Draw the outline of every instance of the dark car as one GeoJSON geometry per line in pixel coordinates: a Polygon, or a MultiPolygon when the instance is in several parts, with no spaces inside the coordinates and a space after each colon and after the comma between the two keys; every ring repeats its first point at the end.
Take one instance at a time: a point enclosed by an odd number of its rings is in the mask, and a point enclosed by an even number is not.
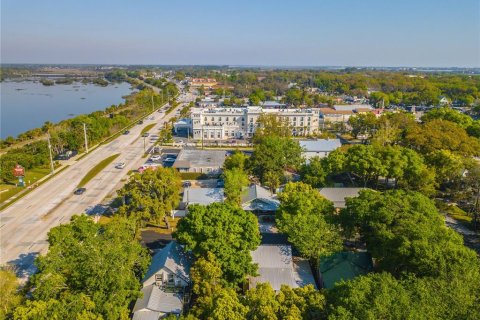
{"type": "Polygon", "coordinates": [[[144,121],[140,120],[138,122],[139,125],[143,124],[143,122],[144,121]]]}
{"type": "Polygon", "coordinates": [[[131,131],[127,130],[123,132],[124,135],[128,135],[130,132],[131,131]]]}
{"type": "Polygon", "coordinates": [[[83,194],[86,190],[86,188],[77,188],[74,192],[75,195],[79,195],[83,194]]]}
{"type": "Polygon", "coordinates": [[[183,182],[183,187],[186,188],[191,187],[191,185],[192,185],[190,181],[187,181],[183,182]]]}
{"type": "Polygon", "coordinates": [[[224,180],[218,180],[216,186],[218,188],[224,188],[224,180]]]}

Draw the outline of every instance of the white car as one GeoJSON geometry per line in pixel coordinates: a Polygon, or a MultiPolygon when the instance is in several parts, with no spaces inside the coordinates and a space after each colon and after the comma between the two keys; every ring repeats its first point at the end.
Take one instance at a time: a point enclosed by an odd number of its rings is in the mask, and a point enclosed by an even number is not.
{"type": "Polygon", "coordinates": [[[124,163],[118,163],[114,166],[116,167],[114,168],[121,169],[125,168],[126,164],[124,163]]]}
{"type": "Polygon", "coordinates": [[[159,155],[152,155],[154,156],[150,157],[150,161],[156,162],[154,161],[160,161],[162,157],[159,155]]]}

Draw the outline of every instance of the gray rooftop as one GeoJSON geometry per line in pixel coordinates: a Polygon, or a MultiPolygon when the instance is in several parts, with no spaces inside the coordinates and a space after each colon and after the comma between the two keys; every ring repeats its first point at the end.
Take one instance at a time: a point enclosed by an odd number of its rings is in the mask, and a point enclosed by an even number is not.
{"type": "Polygon", "coordinates": [[[306,152],[330,152],[340,147],[341,147],[341,141],[338,139],[317,139],[315,140],[299,140],[299,143],[301,147],[305,149],[306,152]]]}
{"type": "Polygon", "coordinates": [[[372,109],[374,108],[370,105],[366,104],[353,104],[349,105],[334,105],[333,108],[338,111],[339,110],[344,110],[353,111],[357,109],[372,109]]]}
{"type": "Polygon", "coordinates": [[[199,150],[195,149],[191,150],[183,149],[179,154],[173,166],[174,168],[181,167],[195,167],[199,167],[222,168],[225,160],[226,151],[212,150],[199,150]]]}
{"type": "Polygon", "coordinates": [[[173,313],[180,314],[182,310],[182,296],[178,293],[167,293],[155,285],[151,285],[144,287],[141,291],[144,297],[137,299],[137,300],[133,309],[134,314],[133,319],[136,320],[157,320],[162,313],[173,313]]]}
{"type": "Polygon", "coordinates": [[[191,258],[176,241],[171,241],[169,244],[155,254],[152,258],[151,264],[145,276],[143,281],[147,280],[157,273],[161,268],[166,268],[188,282],[189,280],[189,273],[192,262],[191,258]]]}
{"type": "Polygon", "coordinates": [[[242,207],[244,210],[251,211],[259,210],[264,211],[277,211],[279,204],[279,202],[270,191],[256,184],[252,184],[246,189],[242,195],[242,207]]]}
{"type": "Polygon", "coordinates": [[[196,204],[204,205],[208,205],[215,202],[224,202],[224,188],[185,188],[182,201],[184,203],[187,205],[196,204]]]}
{"type": "Polygon", "coordinates": [[[322,196],[329,200],[333,202],[335,207],[338,208],[344,208],[345,206],[345,198],[356,197],[358,196],[360,191],[365,188],[320,188],[319,191],[322,196]]]}
{"type": "Polygon", "coordinates": [[[260,245],[256,250],[251,252],[253,262],[258,264],[258,272],[259,276],[250,278],[250,286],[255,287],[257,283],[263,283],[268,282],[272,287],[276,291],[280,290],[282,283],[293,288],[299,287],[294,277],[291,245],[260,245]]]}

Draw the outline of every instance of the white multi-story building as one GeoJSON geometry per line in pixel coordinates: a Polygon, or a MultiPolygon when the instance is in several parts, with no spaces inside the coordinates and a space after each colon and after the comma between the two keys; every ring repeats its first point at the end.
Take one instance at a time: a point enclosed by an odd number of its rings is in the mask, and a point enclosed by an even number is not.
{"type": "Polygon", "coordinates": [[[197,140],[203,139],[206,140],[221,140],[239,138],[251,138],[259,125],[258,120],[262,114],[272,114],[276,115],[282,120],[288,122],[292,130],[293,136],[304,136],[316,133],[319,128],[319,110],[314,108],[312,109],[264,109],[260,107],[238,107],[230,108],[222,107],[220,108],[192,108],[191,113],[193,138],[197,140]]]}

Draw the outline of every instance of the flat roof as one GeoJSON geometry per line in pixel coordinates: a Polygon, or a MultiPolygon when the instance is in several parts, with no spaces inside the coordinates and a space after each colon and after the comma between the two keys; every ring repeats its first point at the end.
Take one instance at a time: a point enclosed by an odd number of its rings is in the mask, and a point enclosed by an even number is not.
{"type": "Polygon", "coordinates": [[[328,151],[326,152],[332,151],[340,147],[341,147],[341,141],[338,139],[318,139],[314,140],[299,140],[299,143],[301,147],[305,149],[306,152],[315,152],[328,151]]]}
{"type": "Polygon", "coordinates": [[[217,168],[222,167],[225,160],[226,155],[226,151],[212,150],[202,150],[192,149],[194,150],[183,149],[179,154],[173,166],[175,168],[181,167],[183,168],[200,167],[204,167],[217,168]]]}
{"type": "Polygon", "coordinates": [[[193,204],[208,205],[215,202],[223,202],[224,198],[224,188],[185,188],[182,201],[183,202],[189,205],[193,204]]]}

